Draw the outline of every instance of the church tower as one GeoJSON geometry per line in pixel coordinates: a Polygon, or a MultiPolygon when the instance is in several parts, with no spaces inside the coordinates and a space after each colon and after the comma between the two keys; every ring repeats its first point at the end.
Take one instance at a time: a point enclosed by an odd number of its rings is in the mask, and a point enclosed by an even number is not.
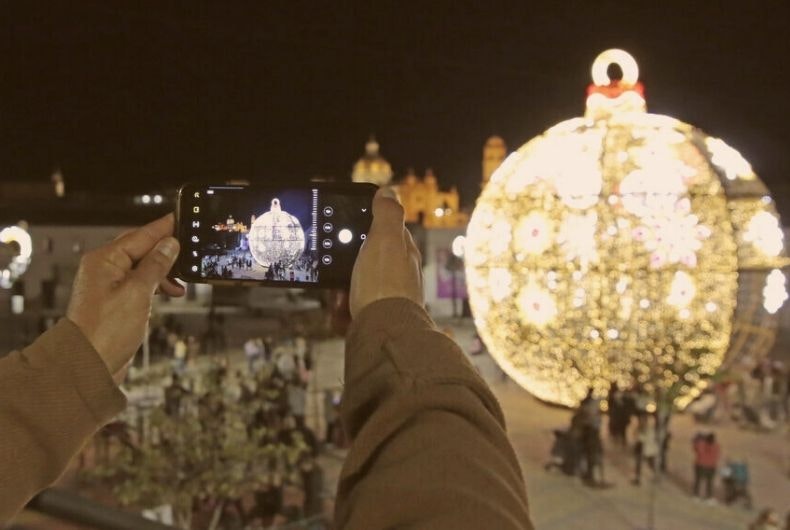
{"type": "Polygon", "coordinates": [[[506,157],[506,146],[504,140],[498,136],[490,136],[483,147],[482,174],[482,186],[486,186],[494,171],[499,167],[506,157]]]}

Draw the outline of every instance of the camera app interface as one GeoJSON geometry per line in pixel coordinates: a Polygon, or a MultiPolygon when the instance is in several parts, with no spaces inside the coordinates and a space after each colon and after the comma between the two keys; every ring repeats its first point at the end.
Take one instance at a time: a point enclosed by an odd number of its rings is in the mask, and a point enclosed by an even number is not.
{"type": "Polygon", "coordinates": [[[207,280],[218,279],[281,282],[304,284],[330,283],[337,284],[347,283],[357,253],[370,223],[370,197],[324,193],[318,188],[253,189],[240,186],[215,186],[190,191],[190,196],[184,197],[182,226],[188,231],[189,259],[187,267],[191,274],[207,280]]]}

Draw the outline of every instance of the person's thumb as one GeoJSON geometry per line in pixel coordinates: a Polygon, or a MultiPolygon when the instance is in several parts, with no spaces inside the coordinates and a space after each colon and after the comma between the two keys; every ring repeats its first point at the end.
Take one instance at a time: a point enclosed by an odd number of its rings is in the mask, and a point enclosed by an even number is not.
{"type": "Polygon", "coordinates": [[[404,224],[404,210],[391,188],[387,187],[381,187],[374,197],[372,205],[373,220],[370,231],[375,234],[380,232],[398,234],[403,230],[404,224]]]}
{"type": "Polygon", "coordinates": [[[171,269],[178,255],[179,249],[179,242],[173,237],[166,237],[159,241],[153,249],[142,259],[134,270],[133,275],[143,284],[147,287],[150,286],[152,293],[167,275],[171,269]]]}

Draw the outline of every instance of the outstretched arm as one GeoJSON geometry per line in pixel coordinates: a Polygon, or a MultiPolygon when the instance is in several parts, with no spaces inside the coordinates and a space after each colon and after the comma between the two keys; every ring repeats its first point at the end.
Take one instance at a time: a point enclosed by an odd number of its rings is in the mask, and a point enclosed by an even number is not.
{"type": "Polygon", "coordinates": [[[114,382],[105,364],[79,329],[70,320],[64,319],[44,334],[29,347],[0,359],[0,474],[0,523],[7,521],[38,492],[55,481],[66,468],[68,463],[95,431],[124,408],[126,400],[114,382]]]}
{"type": "Polygon", "coordinates": [[[344,425],[353,442],[339,484],[335,524],[344,530],[398,528],[463,530],[484,528],[532,530],[529,516],[524,483],[515,454],[505,434],[504,418],[497,401],[456,344],[438,331],[423,308],[419,253],[404,226],[401,206],[380,192],[374,201],[374,223],[355,267],[350,300],[354,321],[347,340],[345,390],[341,411],[344,425]]]}
{"type": "Polygon", "coordinates": [[[124,376],[126,367],[142,342],[151,308],[152,297],[157,286],[172,296],[182,296],[183,289],[165,279],[177,256],[179,244],[172,236],[175,220],[169,215],[120,237],[114,241],[86,254],[82,259],[73,288],[66,318],[24,350],[12,353],[0,361],[0,526],[13,516],[32,496],[55,481],[65,470],[69,461],[96,430],[124,407],[126,399],[116,386],[124,376]]]}

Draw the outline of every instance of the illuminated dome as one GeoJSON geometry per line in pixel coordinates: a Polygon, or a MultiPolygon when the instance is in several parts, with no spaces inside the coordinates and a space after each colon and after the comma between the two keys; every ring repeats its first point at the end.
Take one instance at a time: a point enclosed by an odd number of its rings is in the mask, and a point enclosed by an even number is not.
{"type": "Polygon", "coordinates": [[[379,154],[379,145],[372,136],[366,144],[366,154],[358,160],[354,166],[352,173],[352,182],[366,182],[381,186],[388,184],[392,178],[393,172],[389,162],[379,154]]]}
{"type": "Polygon", "coordinates": [[[726,143],[674,118],[647,113],[635,60],[625,52],[612,49],[596,58],[585,116],[558,123],[511,154],[496,171],[482,193],[471,218],[465,250],[470,303],[480,335],[501,367],[519,384],[542,400],[574,407],[592,386],[601,398],[614,380],[623,388],[638,381],[651,396],[666,395],[682,408],[699,393],[720,366],[746,354],[758,358],[766,353],[776,337],[776,312],[787,297],[782,269],[787,262],[781,226],[771,197],[746,160],[726,143]],[[606,72],[610,63],[619,63],[624,79],[610,82],[606,72]]]}
{"type": "Polygon", "coordinates": [[[254,258],[260,265],[267,267],[278,262],[282,265],[287,267],[292,265],[303,253],[305,246],[305,235],[298,218],[281,209],[280,200],[276,198],[271,201],[271,209],[257,218],[252,225],[248,237],[250,250],[254,258]]]}

